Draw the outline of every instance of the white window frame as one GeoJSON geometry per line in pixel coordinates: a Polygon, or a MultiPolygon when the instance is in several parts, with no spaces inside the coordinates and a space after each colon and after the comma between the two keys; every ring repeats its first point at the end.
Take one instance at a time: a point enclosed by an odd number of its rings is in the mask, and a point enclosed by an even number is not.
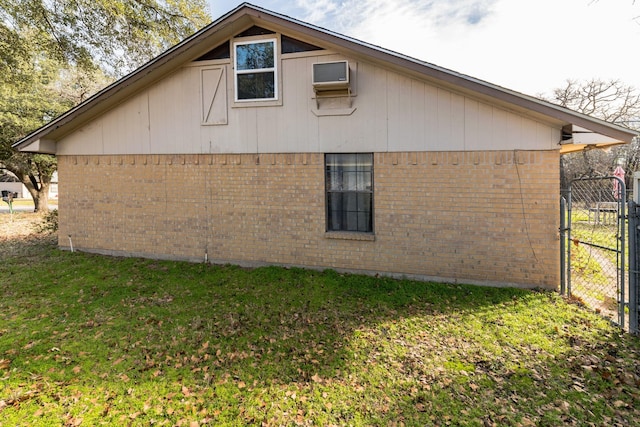
{"type": "Polygon", "coordinates": [[[279,101],[279,79],[278,68],[279,58],[278,49],[278,38],[272,37],[270,38],[258,38],[244,41],[234,41],[233,46],[234,85],[234,101],[237,103],[246,103],[266,101],[279,101]],[[239,70],[237,62],[237,46],[255,44],[259,43],[273,43],[274,66],[270,68],[264,68],[244,70],[239,70]],[[274,81],[274,97],[270,98],[261,98],[239,99],[238,94],[238,75],[256,73],[269,73],[273,73],[274,81]]]}

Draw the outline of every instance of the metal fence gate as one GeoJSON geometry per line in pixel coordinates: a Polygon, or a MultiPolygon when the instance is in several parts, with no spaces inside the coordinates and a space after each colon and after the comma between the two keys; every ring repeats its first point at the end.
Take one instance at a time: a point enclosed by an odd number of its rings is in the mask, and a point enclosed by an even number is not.
{"type": "Polygon", "coordinates": [[[631,200],[628,204],[629,207],[628,212],[628,236],[629,258],[628,268],[629,274],[628,315],[629,319],[628,323],[629,331],[633,333],[640,332],[639,327],[640,295],[639,289],[640,287],[640,206],[635,201],[631,200]]]}
{"type": "Polygon", "coordinates": [[[562,277],[561,290],[564,294],[580,299],[583,303],[622,327],[630,326],[629,311],[629,275],[626,261],[628,253],[635,252],[635,248],[628,252],[627,237],[627,217],[625,213],[626,193],[624,181],[617,177],[580,179],[572,181],[568,192],[561,203],[561,235],[562,277]]]}

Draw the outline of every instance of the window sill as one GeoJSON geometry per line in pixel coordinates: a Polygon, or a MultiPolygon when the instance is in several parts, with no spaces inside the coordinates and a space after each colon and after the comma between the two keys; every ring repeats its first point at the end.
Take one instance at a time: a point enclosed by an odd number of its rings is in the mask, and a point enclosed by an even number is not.
{"type": "Polygon", "coordinates": [[[363,241],[375,241],[375,234],[372,233],[356,232],[327,231],[324,237],[328,239],[352,240],[363,241]]]}
{"type": "Polygon", "coordinates": [[[259,107],[265,107],[282,106],[282,99],[276,99],[274,100],[250,100],[234,101],[232,104],[232,108],[238,108],[259,107]]]}

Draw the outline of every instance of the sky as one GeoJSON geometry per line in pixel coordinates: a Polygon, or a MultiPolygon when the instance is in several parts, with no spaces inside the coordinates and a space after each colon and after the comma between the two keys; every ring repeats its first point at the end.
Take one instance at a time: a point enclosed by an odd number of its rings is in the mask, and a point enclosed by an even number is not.
{"type": "MultiPolygon", "coordinates": [[[[250,0],[252,4],[332,31],[513,90],[530,95],[550,94],[553,89],[566,86],[566,80],[615,79],[640,90],[640,0],[386,0],[250,0]]],[[[236,0],[209,0],[211,16],[215,20],[244,2],[236,0]]]]}

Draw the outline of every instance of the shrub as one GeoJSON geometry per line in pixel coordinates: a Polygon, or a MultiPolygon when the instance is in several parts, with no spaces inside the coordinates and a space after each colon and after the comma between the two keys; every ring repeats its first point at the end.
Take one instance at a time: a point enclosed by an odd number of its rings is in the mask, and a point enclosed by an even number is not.
{"type": "Polygon", "coordinates": [[[36,225],[36,232],[43,233],[52,234],[58,231],[58,209],[53,209],[48,212],[44,213],[42,217],[42,221],[36,225]]]}

